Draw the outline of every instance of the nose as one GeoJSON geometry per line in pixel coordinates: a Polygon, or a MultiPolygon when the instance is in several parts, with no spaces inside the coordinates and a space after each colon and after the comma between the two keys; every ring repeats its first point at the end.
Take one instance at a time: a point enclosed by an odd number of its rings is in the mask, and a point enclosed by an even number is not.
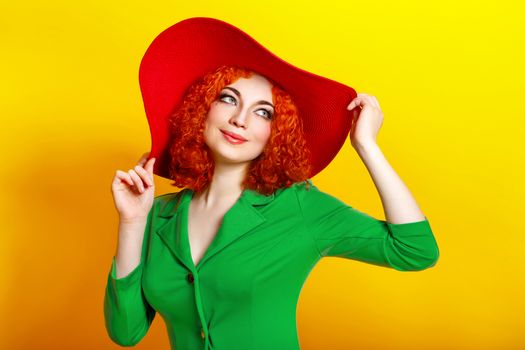
{"type": "Polygon", "coordinates": [[[246,127],[247,117],[247,112],[242,112],[236,113],[230,118],[230,123],[238,127],[242,127],[244,128],[246,127]]]}

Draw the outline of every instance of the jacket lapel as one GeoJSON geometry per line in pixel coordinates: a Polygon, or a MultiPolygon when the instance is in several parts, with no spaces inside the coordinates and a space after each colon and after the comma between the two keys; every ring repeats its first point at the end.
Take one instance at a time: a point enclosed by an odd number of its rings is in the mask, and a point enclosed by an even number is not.
{"type": "Polygon", "coordinates": [[[170,197],[169,199],[159,211],[158,218],[161,222],[157,225],[156,232],[160,237],[163,242],[169,249],[182,263],[188,267],[191,267],[191,257],[189,260],[183,247],[182,237],[181,233],[182,217],[181,213],[184,201],[192,198],[187,198],[188,194],[185,189],[170,197]]]}
{"type": "MultiPolygon", "coordinates": [[[[237,201],[226,213],[216,235],[207,249],[197,266],[197,271],[213,256],[230,244],[266,221],[266,217],[257,210],[255,206],[265,205],[269,203],[274,199],[275,195],[271,194],[267,196],[250,189],[244,189],[237,201]]],[[[160,211],[159,216],[168,222],[159,227],[156,232],[171,251],[185,266],[191,270],[195,269],[191,255],[188,234],[188,213],[189,205],[194,192],[190,189],[186,188],[180,192],[169,200],[160,211]]]]}

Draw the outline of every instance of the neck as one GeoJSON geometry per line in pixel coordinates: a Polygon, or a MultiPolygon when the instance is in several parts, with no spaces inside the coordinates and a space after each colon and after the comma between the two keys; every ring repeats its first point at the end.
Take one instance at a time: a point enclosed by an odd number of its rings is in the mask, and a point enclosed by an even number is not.
{"type": "Polygon", "coordinates": [[[249,163],[235,164],[230,164],[216,163],[212,180],[207,188],[200,193],[194,195],[194,201],[198,203],[201,208],[208,209],[219,207],[223,204],[228,205],[237,200],[243,192],[242,183],[246,176],[249,165],[249,163]]]}

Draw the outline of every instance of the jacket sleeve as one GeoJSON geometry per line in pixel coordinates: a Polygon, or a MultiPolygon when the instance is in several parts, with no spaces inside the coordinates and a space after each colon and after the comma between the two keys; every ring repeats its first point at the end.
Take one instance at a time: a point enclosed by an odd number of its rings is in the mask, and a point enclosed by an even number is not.
{"type": "Polygon", "coordinates": [[[434,266],[439,258],[439,250],[428,219],[409,223],[395,224],[372,217],[367,214],[355,209],[334,197],[321,191],[308,180],[311,188],[307,189],[303,186],[298,187],[298,196],[306,226],[310,231],[316,248],[320,256],[339,257],[356,260],[375,265],[387,267],[400,271],[414,271],[423,270],[434,266]]]}
{"type": "Polygon", "coordinates": [[[107,280],[104,299],[104,307],[105,327],[110,338],[116,343],[122,346],[132,346],[138,343],[146,334],[155,316],[156,312],[148,303],[143,293],[141,283],[145,257],[145,248],[148,244],[149,231],[152,229],[151,220],[154,206],[152,206],[147,221],[143,242],[141,260],[138,266],[127,275],[120,278],[116,278],[116,263],[115,256],[113,256],[110,269],[107,280]]]}

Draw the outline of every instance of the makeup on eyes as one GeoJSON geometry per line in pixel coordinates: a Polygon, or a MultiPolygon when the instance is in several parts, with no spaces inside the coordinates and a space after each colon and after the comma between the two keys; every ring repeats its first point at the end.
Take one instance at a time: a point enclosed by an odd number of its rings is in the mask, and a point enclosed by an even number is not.
{"type": "MultiPolygon", "coordinates": [[[[272,111],[267,109],[262,108],[259,110],[263,110],[269,115],[263,117],[270,119],[274,116],[273,115],[272,111]]],[[[219,99],[221,99],[225,97],[229,97],[236,101],[234,97],[224,92],[221,92],[219,99]]],[[[273,107],[273,105],[267,101],[261,100],[256,103],[258,104],[263,104],[268,105],[273,107]]],[[[226,87],[225,89],[229,89],[233,91],[234,91],[235,94],[240,97],[237,90],[235,89],[226,87]]]]}

